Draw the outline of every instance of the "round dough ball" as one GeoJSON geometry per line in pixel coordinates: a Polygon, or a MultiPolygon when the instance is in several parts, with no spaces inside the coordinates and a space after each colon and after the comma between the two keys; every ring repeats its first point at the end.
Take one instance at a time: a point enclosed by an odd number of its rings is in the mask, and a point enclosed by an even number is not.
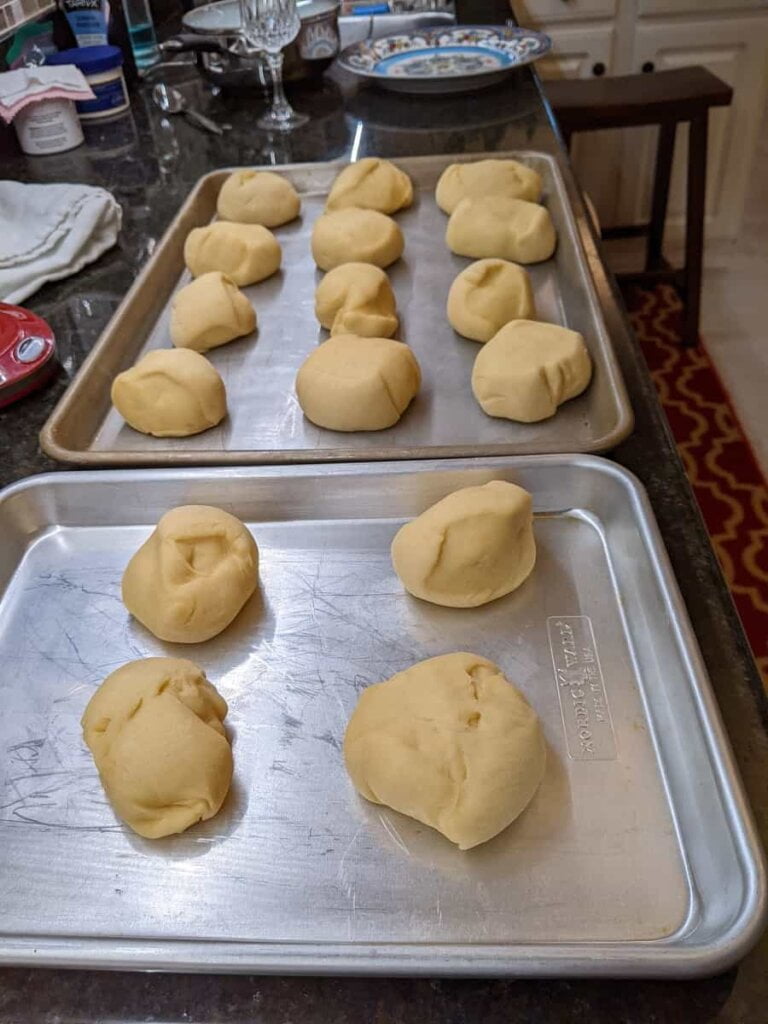
{"type": "Polygon", "coordinates": [[[190,348],[151,350],[135,366],[115,376],[111,390],[111,400],[117,410],[131,427],[138,431],[160,437],[181,437],[197,434],[218,424],[227,415],[226,396],[223,380],[206,358],[190,348]]]}
{"type": "Polygon", "coordinates": [[[590,382],[592,367],[590,357],[581,334],[560,326],[526,320],[517,320],[505,325],[478,353],[472,372],[472,390],[483,410],[490,416],[528,423],[542,420],[554,415],[559,405],[583,392],[590,382]]]}
{"type": "Polygon", "coordinates": [[[184,247],[184,260],[194,278],[214,270],[227,274],[240,288],[268,278],[281,267],[281,248],[273,234],[263,226],[222,221],[192,230],[187,237],[184,247]]]}
{"type": "Polygon", "coordinates": [[[516,484],[497,480],[484,485],[467,487],[449,494],[399,530],[392,543],[391,552],[394,569],[406,589],[414,596],[439,605],[464,608],[482,605],[509,593],[521,585],[533,570],[536,558],[531,495],[516,484]]]}
{"type": "Polygon", "coordinates": [[[469,198],[461,200],[449,219],[445,242],[454,253],[476,259],[491,257],[525,264],[538,262],[551,258],[556,246],[556,233],[548,211],[545,207],[522,200],[496,196],[484,198],[469,198]]]}
{"type": "Polygon", "coordinates": [[[314,350],[300,367],[296,380],[296,390],[299,402],[306,417],[316,425],[332,430],[348,432],[386,429],[395,424],[419,390],[421,379],[419,364],[408,345],[386,338],[370,338],[351,335],[335,335],[314,350]]]}
{"type": "Polygon", "coordinates": [[[378,211],[355,208],[350,208],[330,212],[320,216],[314,225],[311,242],[313,259],[321,269],[327,271],[347,262],[362,262],[385,268],[400,258],[404,249],[403,233],[393,219],[378,211]]]}
{"type": "Polygon", "coordinates": [[[204,352],[254,331],[256,327],[256,314],[249,300],[226,274],[218,271],[212,271],[197,278],[176,293],[172,302],[170,324],[170,336],[174,346],[204,352]]]}
{"type": "Polygon", "coordinates": [[[179,833],[198,822],[210,819],[220,810],[230,786],[233,770],[232,751],[222,723],[228,711],[226,703],[196,664],[183,658],[146,658],[127,663],[106,678],[90,700],[82,718],[83,738],[91,751],[105,791],[117,815],[141,836],[153,839],[179,833]]]}
{"type": "Polygon", "coordinates": [[[342,170],[335,180],[328,197],[325,209],[332,210],[353,207],[377,210],[387,215],[410,206],[413,200],[413,187],[410,177],[388,160],[371,157],[350,164],[342,170]]]}
{"type": "Polygon", "coordinates": [[[163,515],[148,539],[129,561],[122,579],[122,599],[129,612],[161,640],[179,643],[198,643],[216,636],[232,622],[256,588],[258,581],[258,548],[248,529],[233,515],[214,507],[198,505],[176,507],[163,515]]]}
{"type": "Polygon", "coordinates": [[[498,196],[521,199],[536,203],[540,201],[542,193],[542,178],[535,170],[513,159],[488,159],[469,163],[456,163],[447,167],[438,181],[435,196],[437,204],[444,212],[451,214],[462,199],[498,196]]]}
{"type": "Polygon", "coordinates": [[[221,187],[217,201],[217,212],[220,219],[247,224],[257,224],[271,229],[289,222],[298,216],[301,206],[300,198],[292,184],[285,178],[273,172],[242,169],[231,173],[221,187]]]}
{"type": "Polygon", "coordinates": [[[532,286],[527,272],[516,264],[500,259],[483,259],[471,264],[456,277],[450,289],[447,306],[447,317],[453,329],[466,338],[486,343],[505,324],[514,319],[534,319],[536,314],[532,286]]]}
{"type": "Polygon", "coordinates": [[[521,694],[492,662],[475,654],[463,652],[433,657],[364,690],[349,722],[343,743],[346,766],[355,788],[368,801],[393,808],[439,831],[463,851],[492,839],[516,819],[532,799],[544,775],[547,751],[537,716],[521,694]]]}
{"type": "Polygon", "coordinates": [[[326,274],[316,290],[315,309],[319,322],[333,334],[352,334],[371,337],[390,337],[397,331],[398,325],[395,296],[386,273],[372,264],[355,262],[342,264],[326,274]]]}

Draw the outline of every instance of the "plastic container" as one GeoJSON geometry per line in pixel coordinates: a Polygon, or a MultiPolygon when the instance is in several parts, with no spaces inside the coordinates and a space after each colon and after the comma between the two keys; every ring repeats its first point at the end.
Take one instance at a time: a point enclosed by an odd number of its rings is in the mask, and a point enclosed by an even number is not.
{"type": "Polygon", "coordinates": [[[29,105],[17,113],[13,122],[22,150],[29,155],[41,155],[58,153],[75,148],[84,142],[83,132],[73,100],[57,98],[55,99],[44,99],[29,105]]]}
{"type": "Polygon", "coordinates": [[[95,95],[95,99],[76,102],[76,109],[82,121],[90,121],[114,116],[127,110],[130,104],[122,69],[123,55],[119,47],[113,46],[94,46],[68,49],[49,56],[46,61],[46,65],[61,65],[72,64],[79,68],[87,80],[95,95]]]}

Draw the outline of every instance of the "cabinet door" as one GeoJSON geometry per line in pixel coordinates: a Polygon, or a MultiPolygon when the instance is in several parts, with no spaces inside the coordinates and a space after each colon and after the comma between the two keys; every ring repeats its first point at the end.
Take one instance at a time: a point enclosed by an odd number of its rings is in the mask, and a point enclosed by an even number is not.
{"type": "MultiPolygon", "coordinates": [[[[546,80],[556,78],[586,78],[598,73],[611,74],[613,64],[615,31],[612,23],[585,27],[567,26],[546,29],[554,45],[548,57],[539,61],[536,66],[546,89],[546,80]]],[[[573,136],[571,155],[576,177],[595,205],[601,223],[611,223],[615,218],[621,161],[621,133],[617,131],[581,132],[573,136]]]]}
{"type": "MultiPolygon", "coordinates": [[[[638,26],[635,37],[634,71],[650,63],[656,71],[702,64],[734,88],[732,107],[714,109],[710,112],[707,178],[707,228],[709,237],[729,238],[738,233],[760,123],[765,104],[768,79],[768,15],[675,23],[649,22],[638,26]]],[[[657,133],[654,129],[635,129],[624,132],[624,152],[617,218],[623,223],[640,223],[648,219],[657,133]]],[[[688,127],[680,124],[677,134],[669,208],[670,226],[680,227],[684,217],[688,127]]]]}
{"type": "Polygon", "coordinates": [[[519,23],[524,26],[544,29],[554,21],[570,21],[588,18],[611,18],[616,12],[617,0],[510,0],[512,9],[519,23]]]}

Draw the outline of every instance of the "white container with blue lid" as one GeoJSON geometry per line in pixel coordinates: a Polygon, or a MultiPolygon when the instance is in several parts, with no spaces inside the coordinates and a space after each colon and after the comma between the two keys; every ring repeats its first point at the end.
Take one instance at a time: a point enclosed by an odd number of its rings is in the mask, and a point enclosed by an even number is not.
{"type": "Polygon", "coordinates": [[[48,55],[45,64],[52,65],[72,64],[80,69],[95,95],[95,99],[76,102],[76,109],[81,120],[87,121],[111,117],[121,113],[128,109],[130,102],[122,70],[123,54],[119,47],[111,45],[73,48],[48,55]]]}

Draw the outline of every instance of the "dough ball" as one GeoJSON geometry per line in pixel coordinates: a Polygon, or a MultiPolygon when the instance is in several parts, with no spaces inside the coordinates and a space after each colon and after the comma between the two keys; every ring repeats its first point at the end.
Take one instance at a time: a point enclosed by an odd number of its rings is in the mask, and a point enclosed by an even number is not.
{"type": "Polygon", "coordinates": [[[170,335],[174,346],[204,352],[254,331],[256,327],[256,314],[249,300],[226,274],[218,271],[212,271],[197,278],[177,292],[172,301],[170,324],[170,335]]]}
{"type": "Polygon", "coordinates": [[[82,719],[83,737],[93,756],[104,789],[117,815],[139,834],[152,839],[179,833],[200,821],[210,819],[219,811],[230,787],[233,770],[232,752],[223,724],[228,705],[194,662],[183,659],[156,657],[129,662],[107,677],[89,701],[82,719]]]}
{"type": "Polygon", "coordinates": [[[484,485],[467,487],[449,494],[399,530],[392,543],[391,552],[394,569],[406,589],[416,597],[439,605],[462,608],[479,606],[505,595],[519,587],[532,572],[536,558],[531,495],[521,487],[504,481],[492,481],[484,485]]]}
{"type": "Polygon", "coordinates": [[[443,655],[419,663],[363,691],[345,732],[344,753],[347,769],[358,792],[369,801],[392,808],[436,829],[464,851],[490,840],[515,820],[530,802],[544,776],[546,749],[538,718],[525,699],[493,663],[477,655],[463,652],[443,655]]]}
{"type": "Polygon", "coordinates": [[[315,298],[315,311],[319,322],[333,334],[353,334],[371,337],[390,337],[397,331],[398,325],[395,296],[386,273],[381,269],[371,264],[355,262],[342,264],[327,273],[317,288],[315,298]]]}
{"type": "Polygon", "coordinates": [[[519,263],[536,263],[550,258],[555,250],[556,234],[548,211],[545,207],[523,200],[494,196],[485,198],[469,198],[461,200],[449,219],[445,242],[454,253],[476,259],[489,257],[508,260],[519,263]]]}
{"type": "Polygon", "coordinates": [[[299,215],[301,204],[300,199],[293,185],[285,178],[273,172],[242,169],[234,172],[225,180],[218,195],[217,213],[222,220],[248,224],[257,224],[269,228],[277,227],[293,220],[299,215]]]}
{"type": "Polygon", "coordinates": [[[410,177],[388,160],[370,157],[350,164],[342,170],[335,180],[327,200],[326,209],[331,210],[353,207],[377,210],[387,215],[411,205],[413,198],[413,187],[410,177]]]}
{"type": "Polygon", "coordinates": [[[122,578],[122,599],[129,612],[161,640],[180,643],[198,643],[216,636],[232,622],[256,588],[258,580],[258,550],[252,535],[238,518],[218,508],[200,505],[176,507],[163,515],[152,534],[130,560],[122,578]]]}
{"type": "Polygon", "coordinates": [[[372,338],[340,334],[333,336],[314,350],[300,367],[296,380],[297,397],[306,417],[314,423],[327,429],[347,432],[385,429],[395,424],[419,390],[421,379],[419,364],[408,345],[386,338],[372,338]]]}
{"type": "Polygon", "coordinates": [[[225,387],[221,377],[205,357],[190,348],[151,350],[133,367],[117,375],[112,383],[111,396],[113,404],[129,425],[138,431],[160,437],[182,437],[199,433],[218,424],[227,414],[225,387]]]}
{"type": "Polygon", "coordinates": [[[269,277],[279,269],[281,262],[281,248],[273,234],[264,226],[223,221],[192,230],[187,237],[184,248],[184,261],[194,277],[213,271],[220,271],[228,275],[238,287],[242,287],[258,282],[269,277]]]}
{"type": "Polygon", "coordinates": [[[400,229],[393,219],[378,211],[354,208],[331,211],[319,217],[313,228],[311,244],[313,257],[319,268],[327,271],[347,262],[364,262],[383,268],[398,260],[404,251],[404,239],[400,229]]]}
{"type": "Polygon", "coordinates": [[[438,181],[435,197],[437,204],[444,212],[451,214],[462,199],[494,196],[521,199],[536,203],[540,201],[542,193],[542,178],[535,170],[513,159],[488,159],[469,163],[456,163],[447,167],[438,181]]]}
{"type": "Polygon", "coordinates": [[[533,319],[536,314],[532,288],[528,274],[522,267],[502,259],[488,258],[472,263],[456,277],[450,289],[447,306],[447,317],[453,329],[466,338],[486,343],[505,324],[514,319],[533,319]]]}
{"type": "Polygon", "coordinates": [[[504,326],[478,353],[472,372],[472,391],[487,415],[528,423],[540,421],[554,415],[559,405],[583,392],[589,383],[592,371],[591,361],[581,334],[557,325],[517,319],[504,326]]]}

